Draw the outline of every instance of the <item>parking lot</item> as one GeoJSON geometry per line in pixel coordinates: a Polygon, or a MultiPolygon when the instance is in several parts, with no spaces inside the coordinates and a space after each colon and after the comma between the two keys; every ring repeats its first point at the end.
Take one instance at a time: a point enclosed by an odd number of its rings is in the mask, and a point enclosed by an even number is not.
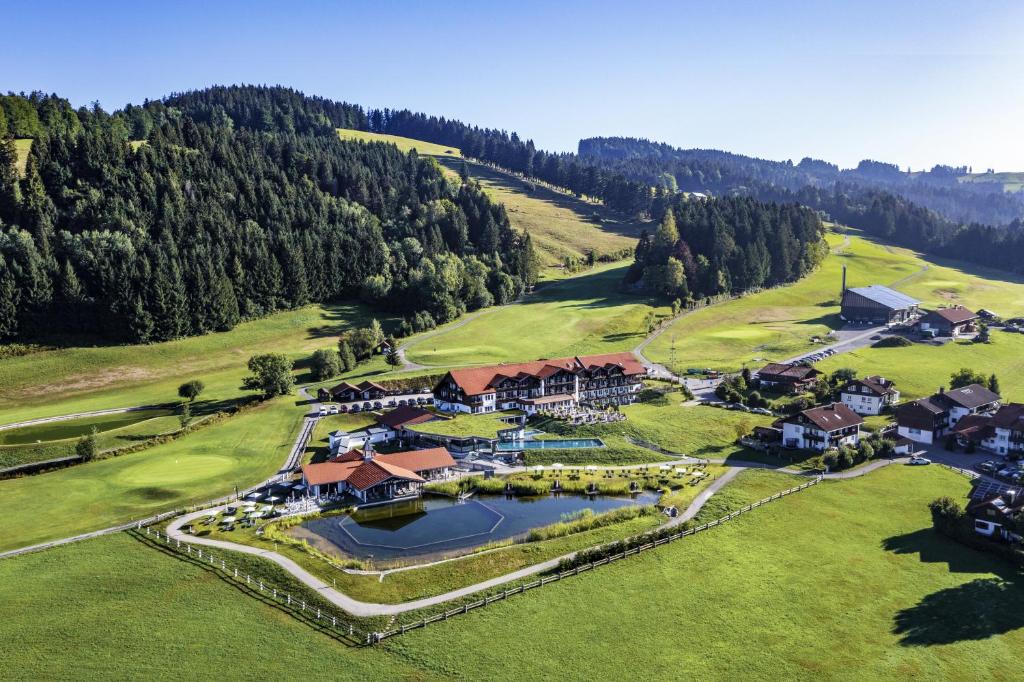
{"type": "Polygon", "coordinates": [[[350,413],[393,408],[406,405],[423,406],[433,404],[433,396],[429,393],[412,393],[385,397],[378,400],[355,401],[344,403],[320,403],[317,412],[320,416],[329,414],[350,413]]]}

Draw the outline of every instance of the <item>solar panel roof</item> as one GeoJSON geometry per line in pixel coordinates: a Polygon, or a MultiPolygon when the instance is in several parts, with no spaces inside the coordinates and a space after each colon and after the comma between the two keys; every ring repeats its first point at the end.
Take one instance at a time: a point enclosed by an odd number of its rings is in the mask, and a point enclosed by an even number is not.
{"type": "Polygon", "coordinates": [[[921,304],[918,300],[884,286],[880,285],[869,285],[871,286],[851,288],[848,290],[868,299],[891,308],[896,309],[904,308],[921,304]]]}

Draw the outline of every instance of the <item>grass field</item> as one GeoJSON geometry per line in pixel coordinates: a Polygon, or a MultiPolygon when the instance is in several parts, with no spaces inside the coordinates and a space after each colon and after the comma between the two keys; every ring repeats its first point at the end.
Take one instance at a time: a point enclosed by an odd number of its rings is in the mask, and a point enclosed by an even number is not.
{"type": "Polygon", "coordinates": [[[462,157],[461,151],[456,147],[451,147],[405,137],[350,129],[338,129],[339,137],[343,140],[351,140],[365,142],[382,142],[396,145],[400,151],[407,153],[415,149],[420,155],[462,157]]]}
{"type": "Polygon", "coordinates": [[[970,368],[988,375],[994,372],[999,379],[1003,399],[1024,402],[1024,335],[1003,333],[997,330],[992,332],[993,344],[975,344],[967,342],[953,342],[940,346],[920,344],[898,348],[865,348],[830,358],[816,366],[825,371],[832,371],[841,367],[855,368],[861,373],[879,374],[895,381],[900,391],[902,400],[918,398],[934,393],[940,385],[948,387],[951,373],[963,367],[970,368]]]}
{"type": "MultiPolygon", "coordinates": [[[[641,230],[650,225],[646,222],[624,219],[600,205],[589,202],[472,161],[466,161],[468,171],[493,199],[504,204],[513,227],[530,233],[535,247],[546,266],[545,277],[558,277],[565,274],[555,269],[562,265],[567,257],[585,258],[591,250],[598,256],[610,255],[635,245],[641,230]]],[[[415,148],[420,154],[436,156],[450,175],[456,175],[462,163],[460,150],[409,138],[361,131],[340,129],[338,134],[344,139],[390,142],[406,153],[415,148]]]]}
{"type": "Polygon", "coordinates": [[[29,425],[19,428],[0,430],[0,445],[19,445],[76,438],[88,434],[94,429],[99,433],[120,429],[141,422],[173,414],[171,409],[152,409],[103,415],[29,425]]]}
{"type": "Polygon", "coordinates": [[[626,266],[613,265],[557,282],[546,283],[522,303],[490,309],[460,326],[452,325],[439,334],[427,337],[409,347],[407,353],[410,360],[427,365],[451,366],[520,361],[626,350],[636,345],[647,333],[643,318],[649,313],[668,314],[669,309],[654,298],[623,293],[619,288],[626,266]]]}
{"type": "Polygon", "coordinates": [[[521,416],[521,411],[511,410],[482,414],[461,414],[452,419],[437,420],[408,426],[410,430],[425,433],[447,436],[476,436],[482,438],[496,438],[499,430],[514,428],[514,424],[502,420],[502,418],[521,416]]]}
{"type": "Polygon", "coordinates": [[[0,481],[0,499],[4,502],[0,520],[0,551],[25,546],[102,528],[226,494],[258,482],[273,474],[283,462],[294,438],[302,413],[292,398],[281,398],[246,410],[213,427],[203,429],[180,439],[139,452],[93,462],[39,475],[0,481]]]}
{"type": "MultiPolygon", "coordinates": [[[[240,389],[241,378],[247,374],[246,363],[251,354],[270,351],[287,353],[297,360],[304,359],[312,350],[334,346],[338,333],[347,328],[367,323],[371,315],[362,305],[338,304],[306,307],[241,324],[231,331],[148,345],[59,348],[0,360],[0,424],[34,418],[116,407],[164,403],[177,400],[177,386],[186,379],[199,378],[206,384],[203,400],[228,400],[247,394],[240,389]]],[[[356,374],[370,370],[371,366],[363,365],[356,374]]]]}
{"type": "Polygon", "coordinates": [[[18,171],[21,176],[24,176],[26,168],[29,153],[33,144],[33,140],[28,138],[14,140],[17,156],[17,160],[16,164],[18,171]]]}
{"type": "MultiPolygon", "coordinates": [[[[636,673],[638,665],[652,678],[730,679],[1011,679],[1024,641],[1024,590],[1018,577],[996,558],[962,547],[932,532],[926,503],[938,495],[965,495],[967,480],[935,467],[915,468],[890,466],[859,479],[822,484],[743,516],[715,530],[394,639],[372,649],[348,648],[299,624],[205,572],[120,535],[0,562],[0,599],[17,618],[2,619],[0,636],[16,642],[0,664],[23,678],[180,677],[183,669],[196,679],[241,679],[257,667],[269,675],[300,675],[309,679],[497,679],[513,673],[519,679],[613,679],[636,673]],[[262,652],[258,663],[239,658],[239,650],[262,652]],[[48,570],[56,560],[63,570],[48,570]]],[[[746,473],[734,482],[737,501],[784,482],[746,473]]]]}
{"type": "Polygon", "coordinates": [[[1000,172],[998,173],[977,173],[961,176],[958,181],[963,182],[1000,183],[1003,185],[1004,191],[1011,192],[1017,192],[1024,189],[1024,173],[1018,172],[1000,172]]]}
{"type": "Polygon", "coordinates": [[[925,309],[959,302],[973,309],[987,307],[1006,315],[1024,314],[1024,282],[1008,274],[951,264],[929,262],[911,251],[875,243],[853,234],[845,235],[832,233],[827,236],[833,252],[818,270],[794,284],[748,296],[684,315],[649,345],[645,353],[651,360],[672,365],[678,372],[690,367],[711,367],[724,370],[737,370],[743,366],[790,357],[814,348],[811,336],[820,336],[839,326],[839,300],[842,264],[848,267],[848,286],[879,284],[891,286],[921,300],[925,309]]]}

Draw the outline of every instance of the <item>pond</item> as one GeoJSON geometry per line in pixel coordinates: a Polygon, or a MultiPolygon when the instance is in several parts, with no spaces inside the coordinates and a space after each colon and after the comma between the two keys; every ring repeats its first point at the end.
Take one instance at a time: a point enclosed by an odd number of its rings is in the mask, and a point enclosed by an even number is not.
{"type": "Polygon", "coordinates": [[[645,492],[631,497],[560,495],[522,497],[502,496],[478,496],[464,501],[432,496],[411,502],[398,503],[356,512],[352,515],[313,519],[289,530],[295,537],[309,541],[315,548],[334,554],[385,562],[401,559],[427,560],[461,553],[491,542],[524,536],[532,529],[550,525],[585,509],[599,513],[626,506],[654,504],[658,498],[658,493],[645,492]]]}
{"type": "Polygon", "coordinates": [[[565,439],[531,440],[500,442],[496,445],[497,451],[514,451],[540,449],[568,449],[597,448],[604,447],[603,441],[597,438],[583,438],[581,439],[565,439]]]}

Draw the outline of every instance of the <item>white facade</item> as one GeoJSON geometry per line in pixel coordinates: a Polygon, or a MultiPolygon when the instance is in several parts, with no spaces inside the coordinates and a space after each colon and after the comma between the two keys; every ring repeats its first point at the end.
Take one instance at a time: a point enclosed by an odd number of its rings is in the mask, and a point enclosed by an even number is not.
{"type": "Polygon", "coordinates": [[[375,426],[367,429],[354,432],[336,431],[328,434],[329,447],[331,454],[362,448],[368,443],[374,444],[391,441],[395,438],[397,432],[389,428],[381,426],[375,426]]]}
{"type": "Polygon", "coordinates": [[[899,426],[897,430],[898,436],[905,437],[915,442],[929,445],[933,444],[933,433],[929,430],[925,430],[903,426],[899,426]]]}
{"type": "Polygon", "coordinates": [[[839,439],[833,443],[830,436],[830,432],[826,432],[811,425],[803,425],[795,423],[783,422],[782,442],[788,447],[811,450],[822,452],[830,447],[844,445],[855,447],[859,444],[859,429],[855,432],[839,439]]]}
{"type": "Polygon", "coordinates": [[[858,414],[863,415],[880,415],[885,404],[883,397],[872,394],[855,393],[843,391],[841,394],[841,402],[858,414]]]}

